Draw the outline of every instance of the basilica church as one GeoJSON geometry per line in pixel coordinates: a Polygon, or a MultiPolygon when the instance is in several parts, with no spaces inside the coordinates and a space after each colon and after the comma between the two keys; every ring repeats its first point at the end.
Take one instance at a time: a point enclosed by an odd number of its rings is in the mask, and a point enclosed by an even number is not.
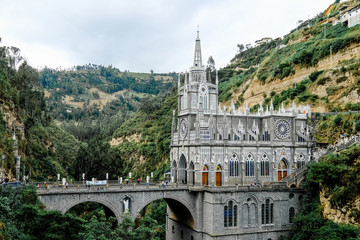
{"type": "Polygon", "coordinates": [[[307,122],[311,112],[311,107],[297,107],[294,102],[291,107],[286,109],[282,106],[275,110],[272,103],[264,108],[261,103],[258,112],[251,112],[248,106],[236,109],[233,103],[229,106],[221,106],[218,101],[219,83],[217,71],[215,84],[211,82],[210,77],[206,73],[206,69],[202,62],[201,45],[198,31],[197,33],[193,63],[188,72],[178,77],[178,111],[173,113],[170,160],[171,164],[171,181],[175,183],[199,186],[204,185],[214,186],[255,185],[263,185],[281,180],[306,164],[311,159],[311,145],[309,129],[307,122]]]}

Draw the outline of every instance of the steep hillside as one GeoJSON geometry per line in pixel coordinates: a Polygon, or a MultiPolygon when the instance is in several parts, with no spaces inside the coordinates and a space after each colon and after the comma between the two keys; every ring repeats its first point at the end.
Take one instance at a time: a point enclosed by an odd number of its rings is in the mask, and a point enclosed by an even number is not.
{"type": "MultiPolygon", "coordinates": [[[[257,47],[246,50],[236,55],[231,64],[219,72],[220,80],[220,100],[229,105],[232,99],[237,107],[244,105],[245,100],[254,111],[262,101],[264,106],[269,104],[272,99],[276,108],[280,104],[291,105],[293,100],[300,105],[310,104],[314,112],[345,110],[355,108],[351,104],[357,104],[360,91],[359,79],[360,55],[360,25],[348,29],[340,23],[333,26],[329,23],[316,25],[324,20],[324,16],[318,16],[309,22],[310,26],[306,25],[298,30],[294,30],[282,40],[275,40],[257,47]]],[[[340,5],[335,4],[330,16],[339,17],[338,9],[340,5]]]]}
{"type": "Polygon", "coordinates": [[[145,178],[150,172],[154,172],[154,178],[163,177],[163,174],[169,170],[169,164],[168,159],[169,153],[172,116],[172,111],[177,109],[177,96],[175,90],[165,96],[161,96],[145,99],[142,103],[140,110],[127,121],[114,133],[112,141],[112,146],[120,151],[126,162],[127,172],[131,170],[135,176],[145,178]]]}
{"type": "Polygon", "coordinates": [[[74,139],[70,141],[71,137],[64,133],[57,127],[51,124],[51,118],[47,111],[43,92],[38,85],[38,72],[24,61],[21,56],[19,48],[13,47],[0,47],[0,149],[0,153],[4,155],[5,160],[4,165],[5,176],[11,178],[15,177],[15,169],[14,142],[13,135],[15,132],[18,143],[18,149],[21,159],[20,178],[23,179],[24,175],[32,180],[37,180],[52,179],[58,172],[63,175],[67,175],[67,168],[71,165],[74,158],[62,153],[69,151],[74,151],[80,144],[74,139]],[[56,136],[61,141],[65,139],[70,140],[61,143],[54,138],[56,136]]]}
{"type": "Polygon", "coordinates": [[[53,118],[79,140],[87,142],[99,134],[106,136],[112,135],[115,130],[139,108],[140,104],[140,99],[150,95],[156,95],[164,92],[172,85],[174,73],[165,74],[145,73],[133,73],[126,71],[122,72],[111,66],[105,67],[92,64],[82,66],[78,66],[68,70],[57,70],[45,68],[40,73],[39,82],[45,90],[45,95],[47,104],[47,108],[53,118]]]}

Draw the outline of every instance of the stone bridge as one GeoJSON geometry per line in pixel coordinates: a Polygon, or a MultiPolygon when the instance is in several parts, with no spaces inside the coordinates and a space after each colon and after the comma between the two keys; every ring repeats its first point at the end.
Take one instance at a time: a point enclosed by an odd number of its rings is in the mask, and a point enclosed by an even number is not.
{"type": "Polygon", "coordinates": [[[233,239],[237,236],[245,236],[240,239],[259,239],[260,235],[264,239],[277,239],[290,229],[291,219],[299,210],[303,193],[301,189],[289,188],[285,182],[273,182],[263,186],[240,186],[236,185],[230,186],[174,185],[165,186],[152,184],[151,186],[134,184],[125,185],[115,184],[100,187],[94,186],[88,187],[80,183],[72,184],[67,188],[49,185],[46,189],[42,183],[37,192],[40,200],[48,210],[58,210],[65,213],[73,207],[84,202],[97,202],[109,208],[114,214],[120,223],[124,213],[129,212],[133,220],[137,217],[143,208],[155,200],[164,199],[168,206],[166,220],[166,239],[171,240],[191,239],[198,240],[216,239],[220,236],[225,240],[233,239]],[[230,221],[233,226],[226,225],[230,221]]]}
{"type": "Polygon", "coordinates": [[[94,187],[88,188],[84,186],[75,184],[65,188],[52,185],[47,188],[41,187],[37,191],[40,201],[45,205],[48,210],[58,210],[65,213],[73,207],[84,202],[97,202],[109,208],[114,214],[118,222],[121,222],[122,216],[125,212],[129,212],[133,220],[137,217],[142,209],[155,200],[164,199],[168,205],[170,212],[172,218],[191,228],[197,227],[193,224],[201,222],[196,220],[196,203],[198,199],[198,194],[193,191],[189,191],[186,185],[173,186],[169,185],[165,186],[125,185],[94,187]]]}

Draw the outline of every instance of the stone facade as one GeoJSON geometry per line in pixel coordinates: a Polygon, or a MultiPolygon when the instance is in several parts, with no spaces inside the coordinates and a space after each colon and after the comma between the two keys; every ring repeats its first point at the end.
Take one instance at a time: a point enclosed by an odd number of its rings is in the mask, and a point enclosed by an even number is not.
{"type": "Polygon", "coordinates": [[[247,103],[243,110],[235,108],[233,102],[229,108],[221,107],[218,102],[218,77],[216,72],[215,84],[211,82],[211,76],[207,76],[205,68],[202,64],[200,40],[198,33],[195,45],[194,63],[189,72],[185,72],[184,76],[179,76],[178,89],[178,113],[177,120],[174,111],[173,118],[170,159],[171,165],[171,181],[180,185],[187,185],[190,191],[194,189],[202,189],[202,201],[198,203],[196,218],[201,221],[193,229],[168,215],[167,220],[167,239],[177,240],[184,239],[277,239],[289,230],[292,219],[298,211],[303,193],[293,189],[284,188],[275,190],[272,186],[282,186],[281,180],[306,164],[311,158],[310,128],[307,124],[307,119],[311,113],[310,107],[298,108],[294,102],[290,109],[286,109],[282,106],[275,110],[272,103],[264,109],[261,103],[257,113],[251,113],[247,103]]]}
{"type": "Polygon", "coordinates": [[[289,231],[293,217],[297,214],[300,208],[303,193],[296,189],[283,189],[279,190],[271,189],[259,189],[254,187],[246,189],[229,189],[229,187],[223,187],[220,191],[215,187],[204,187],[208,190],[196,193],[190,191],[189,195],[201,195],[201,201],[197,202],[202,205],[196,210],[201,210],[196,215],[195,219],[200,221],[193,228],[175,219],[169,214],[167,218],[166,239],[170,240],[193,239],[201,240],[220,239],[226,240],[241,239],[254,239],[275,240],[289,231]]]}
{"type": "Polygon", "coordinates": [[[196,40],[194,62],[189,73],[185,73],[184,82],[178,81],[178,116],[176,121],[174,111],[172,131],[171,150],[170,156],[172,175],[172,181],[180,184],[222,186],[238,184],[242,185],[265,184],[275,181],[279,181],[283,178],[292,174],[294,170],[304,165],[310,160],[311,152],[311,145],[307,118],[311,112],[310,107],[297,108],[294,102],[290,109],[286,109],[282,106],[276,111],[272,104],[264,110],[261,103],[259,110],[253,114],[246,105],[243,110],[235,108],[233,102],[229,108],[221,107],[218,102],[218,78],[216,73],[216,84],[211,83],[207,78],[205,69],[201,61],[201,53],[199,35],[196,40]]]}

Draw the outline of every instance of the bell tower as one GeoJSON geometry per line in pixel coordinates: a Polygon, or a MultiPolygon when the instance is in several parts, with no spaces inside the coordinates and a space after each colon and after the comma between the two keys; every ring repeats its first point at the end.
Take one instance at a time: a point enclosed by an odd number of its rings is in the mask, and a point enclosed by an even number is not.
{"type": "Polygon", "coordinates": [[[182,115],[188,113],[196,114],[200,107],[201,104],[204,111],[211,110],[216,111],[218,103],[218,80],[215,84],[211,84],[210,75],[208,80],[206,74],[206,67],[203,65],[202,60],[201,44],[198,29],[197,36],[195,42],[195,47],[193,63],[189,70],[189,72],[185,71],[184,81],[183,86],[180,82],[180,75],[178,82],[179,110],[179,115],[182,115]]]}

